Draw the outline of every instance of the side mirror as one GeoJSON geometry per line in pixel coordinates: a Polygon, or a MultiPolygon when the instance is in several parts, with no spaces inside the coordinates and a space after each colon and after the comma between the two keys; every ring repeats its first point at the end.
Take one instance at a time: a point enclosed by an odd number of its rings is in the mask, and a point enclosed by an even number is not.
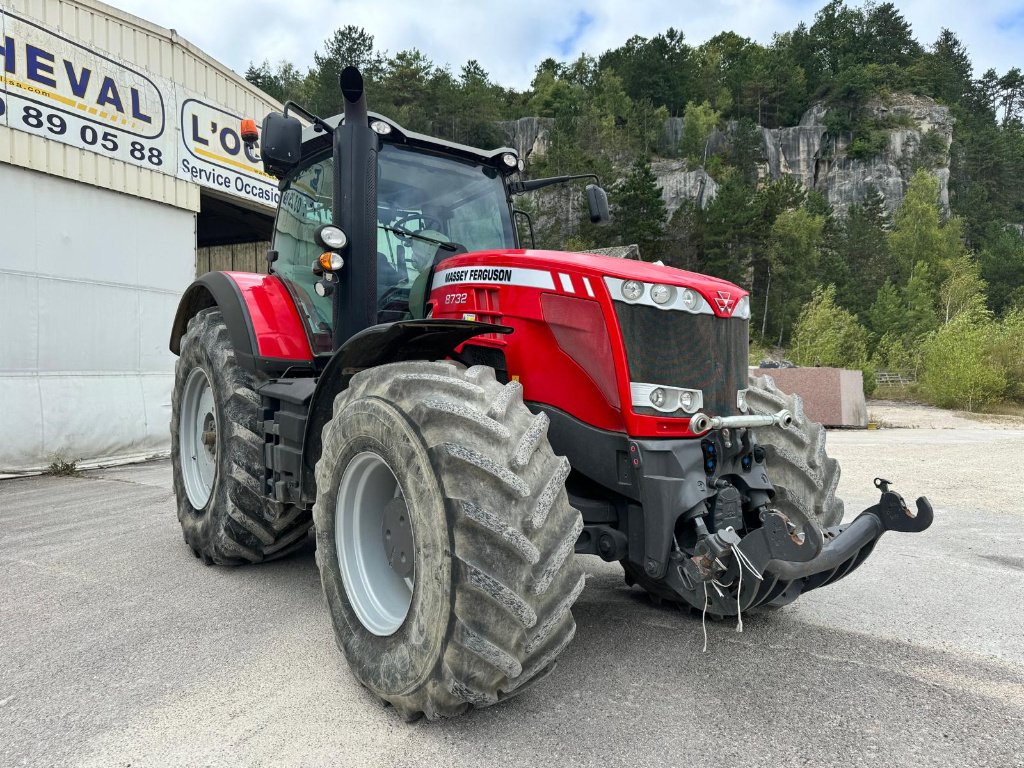
{"type": "Polygon", "coordinates": [[[278,112],[271,112],[265,118],[262,125],[260,153],[266,172],[278,178],[285,176],[299,162],[301,155],[301,141],[302,125],[298,119],[278,112]]]}
{"type": "Polygon", "coordinates": [[[588,203],[589,213],[591,223],[600,224],[610,221],[610,215],[607,195],[604,189],[594,183],[586,186],[587,199],[588,203]]]}

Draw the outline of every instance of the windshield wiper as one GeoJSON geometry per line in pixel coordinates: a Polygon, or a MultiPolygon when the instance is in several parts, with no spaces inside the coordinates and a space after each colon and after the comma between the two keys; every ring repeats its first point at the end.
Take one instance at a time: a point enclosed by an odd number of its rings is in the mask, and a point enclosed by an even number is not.
{"type": "Polygon", "coordinates": [[[434,244],[446,250],[453,251],[457,251],[457,246],[450,242],[438,240],[434,238],[416,233],[401,227],[389,225],[378,224],[379,228],[405,237],[409,237],[434,244]]]}

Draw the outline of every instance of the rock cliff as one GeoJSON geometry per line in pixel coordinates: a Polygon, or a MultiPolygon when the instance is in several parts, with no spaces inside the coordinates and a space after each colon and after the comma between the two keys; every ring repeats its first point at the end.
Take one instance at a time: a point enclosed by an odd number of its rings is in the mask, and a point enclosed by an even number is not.
{"type": "Polygon", "coordinates": [[[843,132],[833,137],[826,128],[826,108],[817,104],[805,113],[797,126],[762,130],[766,161],[762,172],[773,179],[788,174],[798,178],[805,188],[821,191],[838,214],[842,215],[852,204],[863,201],[869,186],[875,186],[882,194],[891,213],[902,201],[910,177],[918,164],[923,165],[938,177],[940,184],[940,203],[948,211],[948,151],[952,139],[953,119],[949,109],[925,97],[902,95],[868,105],[868,116],[882,126],[895,126],[883,129],[887,140],[884,150],[870,158],[850,157],[851,136],[843,132]]]}
{"type": "MultiPolygon", "coordinates": [[[[827,110],[821,103],[811,107],[796,126],[760,130],[765,160],[759,171],[763,177],[778,178],[783,175],[793,175],[807,189],[820,191],[840,216],[851,206],[863,200],[870,186],[877,188],[883,195],[890,212],[900,205],[912,172],[922,165],[938,177],[940,184],[940,203],[948,211],[948,151],[952,139],[953,119],[949,109],[926,97],[902,94],[868,105],[868,118],[875,122],[885,134],[886,143],[882,151],[869,158],[851,157],[851,135],[846,133],[831,135],[827,127],[827,110]]],[[[692,168],[682,159],[654,159],[651,164],[670,216],[685,199],[700,199],[705,206],[714,198],[718,184],[701,168],[692,168]]],[[[542,156],[550,145],[551,118],[526,117],[500,124],[509,142],[529,164],[531,156],[542,156]]],[[[682,118],[668,118],[659,143],[667,155],[679,144],[683,126],[682,118]]],[[[730,141],[731,127],[713,139],[712,145],[719,146],[730,141]]]]}

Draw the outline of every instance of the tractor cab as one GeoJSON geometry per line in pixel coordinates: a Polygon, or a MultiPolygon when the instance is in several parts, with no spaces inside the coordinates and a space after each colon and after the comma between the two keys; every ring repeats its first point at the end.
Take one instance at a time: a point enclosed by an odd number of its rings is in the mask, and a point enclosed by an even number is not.
{"type": "MultiPolygon", "coordinates": [[[[376,159],[375,235],[370,242],[367,267],[376,272],[375,305],[377,323],[424,317],[429,276],[434,265],[447,256],[474,251],[518,248],[505,177],[517,167],[518,159],[512,150],[498,150],[490,154],[413,134],[379,116],[370,115],[371,125],[380,138],[376,159]]],[[[316,240],[317,230],[334,222],[334,160],[329,134],[317,127],[306,129],[299,162],[281,179],[282,196],[274,231],[271,272],[281,277],[295,298],[312,337],[321,337],[318,349],[331,352],[334,275],[318,263],[324,249],[316,240]]],[[[339,117],[324,122],[336,128],[339,117]]]]}

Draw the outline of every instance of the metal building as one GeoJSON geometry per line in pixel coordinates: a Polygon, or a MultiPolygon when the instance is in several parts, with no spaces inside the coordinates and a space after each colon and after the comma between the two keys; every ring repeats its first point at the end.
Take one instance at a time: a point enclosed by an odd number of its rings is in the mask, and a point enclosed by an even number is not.
{"type": "Polygon", "coordinates": [[[260,242],[268,239],[279,191],[238,137],[239,121],[244,115],[259,118],[280,105],[176,34],[94,0],[8,0],[0,8],[0,435],[0,473],[46,467],[53,459],[91,461],[152,454],[167,449],[174,358],[166,346],[178,298],[199,268],[256,268],[260,242]]]}

